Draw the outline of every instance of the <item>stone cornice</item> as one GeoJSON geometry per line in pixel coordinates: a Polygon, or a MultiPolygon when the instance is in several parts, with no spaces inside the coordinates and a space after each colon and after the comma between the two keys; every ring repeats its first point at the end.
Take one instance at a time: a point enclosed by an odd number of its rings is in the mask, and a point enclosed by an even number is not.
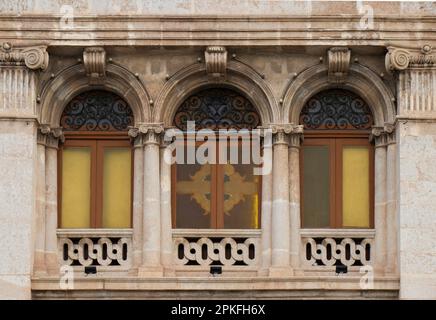
{"type": "Polygon", "coordinates": [[[40,69],[44,70],[48,67],[49,58],[48,54],[46,50],[47,46],[38,46],[19,48],[14,48],[11,43],[7,42],[3,42],[0,48],[0,66],[25,66],[33,70],[40,69]]]}
{"type": "Polygon", "coordinates": [[[285,45],[306,45],[351,46],[356,44],[356,40],[363,41],[369,46],[375,45],[382,46],[392,45],[401,46],[424,43],[429,43],[435,47],[434,31],[436,27],[434,16],[416,15],[405,16],[404,12],[400,15],[374,16],[374,27],[370,30],[363,30],[358,27],[363,16],[356,14],[342,15],[334,14],[301,16],[297,15],[251,16],[201,15],[167,16],[133,15],[113,15],[85,16],[75,12],[74,27],[65,32],[59,22],[60,16],[45,14],[21,15],[18,20],[16,15],[0,15],[0,38],[14,38],[16,42],[30,44],[43,42],[51,46],[89,46],[92,34],[92,45],[99,46],[108,45],[148,45],[154,46],[169,45],[180,45],[182,41],[189,41],[190,46],[207,46],[211,44],[223,46],[245,46],[254,44],[258,46],[285,45]],[[59,32],[63,32],[60,38],[59,32]]]}
{"type": "Polygon", "coordinates": [[[404,70],[408,68],[421,68],[436,67],[436,52],[433,50],[431,45],[427,44],[420,49],[413,49],[394,47],[388,47],[388,52],[386,55],[385,63],[387,71],[400,71],[404,70]]]}

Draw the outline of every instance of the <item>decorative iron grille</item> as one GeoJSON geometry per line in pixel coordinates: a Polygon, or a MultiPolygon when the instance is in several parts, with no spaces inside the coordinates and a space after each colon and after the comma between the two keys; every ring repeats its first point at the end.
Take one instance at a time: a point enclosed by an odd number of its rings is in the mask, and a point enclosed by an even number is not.
{"type": "Polygon", "coordinates": [[[333,89],[319,92],[309,100],[303,108],[300,115],[300,123],[303,124],[305,129],[354,129],[367,130],[371,128],[373,124],[373,117],[370,109],[365,101],[351,91],[339,89],[333,89]]]}
{"type": "Polygon", "coordinates": [[[100,90],[95,90],[82,93],[73,98],[69,103],[64,110],[61,119],[61,125],[65,131],[127,131],[129,126],[133,126],[133,115],[132,111],[126,102],[119,96],[111,92],[100,90]]]}
{"type": "Polygon", "coordinates": [[[174,126],[186,132],[188,121],[195,121],[195,130],[204,129],[216,130],[221,129],[234,129],[238,130],[243,129],[253,129],[259,126],[260,122],[260,117],[256,110],[249,100],[240,94],[232,90],[224,88],[215,88],[201,91],[187,98],[178,109],[174,118],[174,126]]]}

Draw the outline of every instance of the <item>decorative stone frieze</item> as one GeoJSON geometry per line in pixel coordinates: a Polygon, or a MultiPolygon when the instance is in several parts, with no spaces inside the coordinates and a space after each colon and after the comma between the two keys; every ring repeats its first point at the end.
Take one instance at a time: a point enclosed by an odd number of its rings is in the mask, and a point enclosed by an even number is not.
{"type": "Polygon", "coordinates": [[[13,48],[12,44],[8,42],[4,42],[0,48],[0,66],[25,66],[32,70],[40,69],[44,70],[48,67],[49,58],[48,54],[46,50],[47,46],[36,46],[21,48],[13,48]]]}
{"type": "Polygon", "coordinates": [[[351,52],[347,47],[334,47],[328,50],[328,81],[334,83],[340,83],[344,82],[348,74],[350,64],[351,52]]]}
{"type": "Polygon", "coordinates": [[[101,47],[89,47],[84,50],[83,55],[83,61],[87,76],[88,76],[90,84],[100,84],[104,82],[106,70],[106,54],[105,50],[101,47]]]}
{"type": "Polygon", "coordinates": [[[46,124],[42,124],[38,129],[37,142],[39,144],[47,146],[47,147],[58,148],[59,142],[64,142],[65,138],[63,133],[63,129],[60,127],[53,128],[46,124]]]}
{"type": "Polygon", "coordinates": [[[226,72],[227,64],[227,52],[225,47],[217,46],[208,46],[205,51],[205,58],[206,72],[210,75],[214,77],[221,77],[225,76],[226,72]]]}

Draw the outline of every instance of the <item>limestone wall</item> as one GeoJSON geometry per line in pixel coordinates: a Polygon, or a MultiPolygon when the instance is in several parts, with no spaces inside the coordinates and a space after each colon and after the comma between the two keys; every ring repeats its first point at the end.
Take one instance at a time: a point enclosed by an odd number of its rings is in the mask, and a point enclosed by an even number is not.
{"type": "Polygon", "coordinates": [[[35,182],[36,136],[36,130],[34,121],[17,121],[0,119],[0,232],[2,244],[0,248],[0,299],[30,299],[30,277],[32,272],[33,256],[33,234],[34,230],[33,223],[35,204],[35,182]]]}

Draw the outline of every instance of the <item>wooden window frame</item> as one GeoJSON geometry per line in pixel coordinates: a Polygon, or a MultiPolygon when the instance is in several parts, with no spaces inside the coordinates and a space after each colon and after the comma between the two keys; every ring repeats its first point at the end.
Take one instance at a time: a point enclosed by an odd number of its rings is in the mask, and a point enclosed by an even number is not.
{"type": "MultiPolygon", "coordinates": [[[[211,167],[211,206],[210,223],[208,229],[226,229],[224,223],[224,172],[225,164],[219,164],[218,162],[220,142],[218,139],[216,142],[216,151],[215,156],[217,164],[209,164],[211,167]]],[[[171,167],[171,200],[172,222],[172,228],[177,229],[177,209],[176,211],[177,197],[176,187],[177,183],[177,165],[175,162],[171,167]]],[[[262,185],[262,176],[259,176],[258,189],[258,218],[259,224],[257,229],[261,229],[262,185]]],[[[195,146],[203,144],[203,141],[196,141],[195,146]]],[[[185,137],[184,146],[186,146],[189,142],[185,137]]],[[[242,144],[242,139],[238,139],[238,144],[242,144]]],[[[235,142],[230,138],[230,144],[235,142]]]]}
{"type": "Polygon", "coordinates": [[[58,150],[58,173],[57,177],[58,187],[58,228],[62,228],[62,172],[63,150],[67,147],[91,147],[91,176],[90,219],[90,229],[102,228],[103,214],[103,193],[104,147],[129,147],[131,154],[131,189],[130,212],[130,226],[132,226],[133,216],[133,187],[134,167],[133,162],[134,158],[132,145],[129,138],[125,132],[104,132],[82,131],[65,132],[65,142],[61,144],[58,150]]]}
{"type": "MultiPolygon", "coordinates": [[[[362,229],[367,229],[360,227],[343,227],[342,222],[342,173],[343,169],[342,152],[344,146],[359,146],[357,145],[367,146],[369,151],[369,202],[369,229],[374,228],[374,165],[375,159],[374,146],[369,140],[370,131],[365,130],[306,130],[304,136],[304,141],[301,147],[308,146],[329,146],[330,172],[330,192],[329,197],[330,201],[329,216],[330,228],[338,229],[342,228],[353,229],[351,228],[362,229]]],[[[300,199],[301,209],[300,216],[302,229],[304,226],[304,195],[303,191],[304,181],[303,173],[304,165],[304,160],[303,153],[301,150],[300,155],[300,199]]]]}

